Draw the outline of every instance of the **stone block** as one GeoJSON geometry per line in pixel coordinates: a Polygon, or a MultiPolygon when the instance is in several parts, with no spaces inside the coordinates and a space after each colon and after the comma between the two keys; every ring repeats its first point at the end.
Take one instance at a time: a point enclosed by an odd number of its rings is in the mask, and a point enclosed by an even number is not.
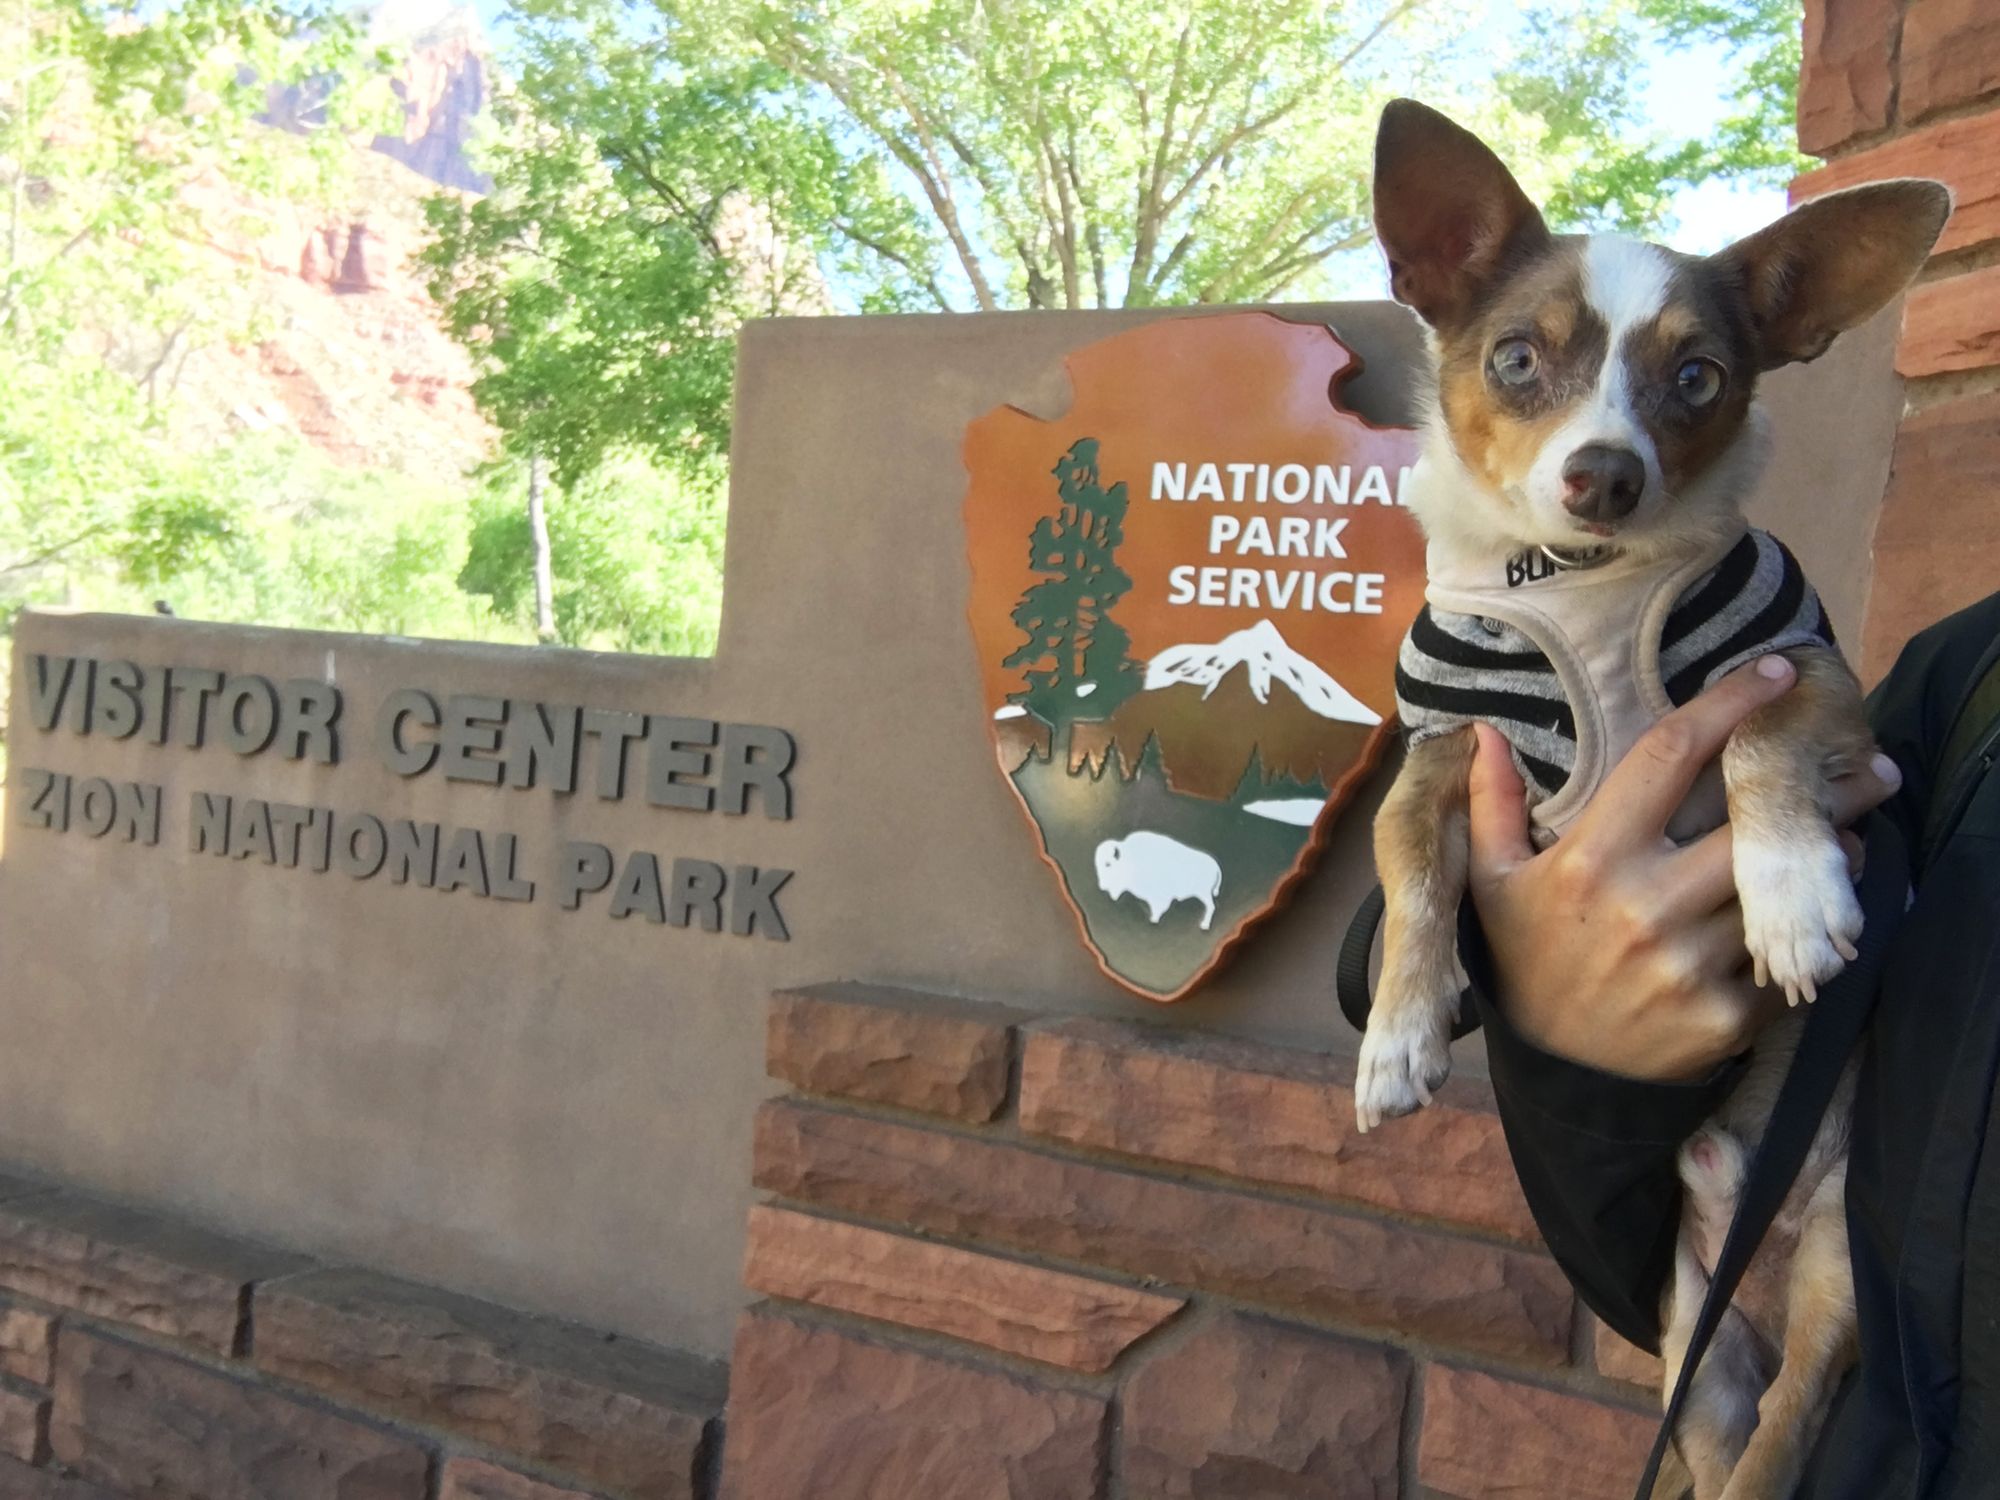
{"type": "Polygon", "coordinates": [[[1453,1080],[1435,1105],[1365,1135],[1355,1126],[1352,1060],[1192,1033],[1080,1019],[1029,1033],[1024,1042],[1019,1109],[1024,1130],[1075,1143],[1180,1164],[1479,1228],[1533,1244],[1539,1240],[1507,1152],[1489,1089],[1476,1081],[1453,1080]]]}
{"type": "Polygon", "coordinates": [[[45,1457],[50,1400],[49,1391],[0,1376],[0,1453],[25,1463],[38,1463],[45,1457]]]}
{"type": "Polygon", "coordinates": [[[1867,182],[1898,177],[1925,177],[1945,182],[1954,193],[1954,211],[1936,247],[1937,255],[1972,249],[2000,240],[2000,108],[1978,115],[1948,120],[1898,136],[1878,146],[1855,152],[1796,179],[1790,191],[1794,203],[1867,182]]]}
{"type": "Polygon", "coordinates": [[[1573,1295],[1552,1260],[1538,1252],[1476,1241],[1259,1194],[1155,1177],[1014,1145],[819,1110],[793,1101],[772,1101],[758,1117],[754,1158],[755,1184],[781,1196],[957,1239],[990,1242],[1333,1319],[1550,1364],[1566,1361],[1573,1295]]]}
{"type": "Polygon", "coordinates": [[[1658,1418],[1644,1411],[1596,1402],[1571,1394],[1522,1384],[1478,1372],[1434,1365],[1425,1372],[1423,1424],[1418,1453],[1418,1482],[1457,1500],[1630,1500],[1657,1429],[1658,1418]]]}
{"type": "Polygon", "coordinates": [[[1409,1380],[1408,1362],[1401,1354],[1233,1313],[1221,1317],[1141,1366],[1127,1382],[1121,1404],[1120,1438],[1125,1494],[1135,1500],[1392,1500],[1400,1494],[1400,1431],[1409,1380]]]}
{"type": "Polygon", "coordinates": [[[1101,1500],[1109,1409],[1104,1399],[798,1322],[763,1309],[752,1309],[741,1322],[733,1357],[722,1494],[725,1500],[888,1500],[892,1497],[982,1500],[1101,1500]]]}
{"type": "Polygon", "coordinates": [[[1989,0],[1909,0],[1903,19],[1899,56],[1899,112],[1904,121],[1917,122],[1937,111],[1962,104],[2000,90],[2000,10],[1989,0]]]}
{"type": "Polygon", "coordinates": [[[847,983],[779,993],[773,997],[767,1028],[767,1071],[801,1090],[934,1113],[972,1122],[991,1121],[1006,1103],[1016,1016],[1004,1008],[878,986],[847,983]]]}
{"type": "Polygon", "coordinates": [[[170,1354],[72,1327],[59,1340],[51,1448],[60,1463],[112,1491],[171,1500],[425,1500],[430,1458],[417,1441],[301,1403],[241,1378],[196,1365],[170,1354]]]}
{"type": "Polygon", "coordinates": [[[53,1313],[16,1304],[0,1303],[0,1373],[45,1386],[53,1380],[53,1355],[56,1332],[56,1317],[53,1313]]]}
{"type": "Polygon", "coordinates": [[[1910,378],[2000,366],[2000,264],[1917,285],[1908,295],[1897,357],[1897,371],[1910,378]]]}
{"type": "Polygon", "coordinates": [[[102,1319],[120,1322],[224,1356],[234,1349],[246,1289],[259,1281],[296,1272],[309,1264],[304,1258],[220,1235],[168,1218],[64,1192],[0,1201],[0,1287],[102,1319]]]}
{"type": "Polygon", "coordinates": [[[1804,47],[1798,111],[1798,137],[1801,149],[1812,155],[1826,155],[1854,137],[1888,126],[1893,95],[1892,62],[1901,0],[1807,0],[1804,23],[1804,47]]]}
{"type": "Polygon", "coordinates": [[[253,1362],[264,1371],[380,1413],[444,1429],[594,1484],[665,1500],[696,1496],[713,1418],[721,1406],[720,1372],[672,1352],[517,1313],[495,1305],[358,1271],[317,1271],[264,1286],[255,1294],[253,1362]]]}
{"type": "Polygon", "coordinates": [[[1019,1356],[1087,1372],[1106,1371],[1127,1347],[1168,1320],[1186,1304],[1182,1298],[776,1208],[760,1207],[751,1210],[744,1279],[749,1290],[956,1337],[1019,1356]]]}
{"type": "Polygon", "coordinates": [[[1872,682],[1885,672],[1909,638],[1945,614],[1984,598],[2000,575],[2000,471],[2000,393],[1939,403],[1906,419],[1899,432],[1889,482],[1875,538],[1875,570],[1860,656],[1864,678],[1872,682]]]}

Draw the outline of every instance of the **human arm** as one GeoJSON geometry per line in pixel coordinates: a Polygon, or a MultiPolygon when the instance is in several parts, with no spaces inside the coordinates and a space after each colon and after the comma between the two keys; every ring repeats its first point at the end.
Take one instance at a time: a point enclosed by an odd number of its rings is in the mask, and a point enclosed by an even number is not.
{"type": "MultiPolygon", "coordinates": [[[[1490,1074],[1523,1189],[1550,1248],[1592,1308],[1623,1336],[1648,1348],[1657,1341],[1659,1293],[1670,1263],[1680,1195],[1673,1158],[1682,1140],[1711,1113],[1736,1080],[1739,1055],[1784,999],[1751,984],[1736,905],[1727,828],[1680,849],[1663,832],[1696,777],[1744,719],[1791,688],[1791,667],[1743,668],[1656,725],[1613,772],[1564,840],[1540,855],[1529,845],[1523,793],[1503,740],[1484,726],[1473,774],[1471,896],[1479,918],[1461,943],[1475,1005],[1487,1031],[1490,1074]]],[[[1845,824],[1894,790],[1894,765],[1835,784],[1835,820],[1845,824]]]]}

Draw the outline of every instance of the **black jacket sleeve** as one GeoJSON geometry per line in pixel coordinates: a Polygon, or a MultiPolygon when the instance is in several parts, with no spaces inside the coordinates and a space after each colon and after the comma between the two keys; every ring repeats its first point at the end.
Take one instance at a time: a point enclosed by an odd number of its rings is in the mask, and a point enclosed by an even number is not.
{"type": "Polygon", "coordinates": [[[1671,1266],[1681,1196],[1675,1160],[1679,1145],[1718,1107],[1745,1066],[1741,1060],[1725,1064],[1697,1084],[1658,1084],[1612,1075],[1540,1050],[1515,1033],[1495,1003],[1485,945],[1469,921],[1460,948],[1472,983],[1469,996],[1485,1031],[1490,1076],[1503,1127],[1525,1197],[1550,1250],[1587,1305],[1611,1328],[1635,1345],[1658,1351],[1661,1297],[1671,1266]]]}
{"type": "Polygon", "coordinates": [[[1869,697],[1869,718],[1879,745],[1896,761],[1904,776],[1903,789],[1882,811],[1899,825],[1913,854],[1920,853],[1925,821],[1941,779],[1948,779],[1954,769],[1937,764],[1968,694],[2000,649],[2000,593],[1996,593],[1919,633],[1904,649],[1894,667],[1869,697]]]}

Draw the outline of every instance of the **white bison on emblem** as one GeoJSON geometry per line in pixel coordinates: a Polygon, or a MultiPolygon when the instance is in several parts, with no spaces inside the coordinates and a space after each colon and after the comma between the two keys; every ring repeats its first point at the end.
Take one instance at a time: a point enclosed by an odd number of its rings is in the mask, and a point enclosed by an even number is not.
{"type": "Polygon", "coordinates": [[[1141,830],[1120,839],[1106,839],[1095,850],[1095,868],[1100,889],[1115,901],[1129,894],[1137,897],[1147,906],[1151,923],[1158,924],[1169,908],[1181,900],[1197,900],[1204,906],[1200,929],[1210,929],[1222,880],[1221,867],[1211,855],[1162,834],[1141,830]]]}

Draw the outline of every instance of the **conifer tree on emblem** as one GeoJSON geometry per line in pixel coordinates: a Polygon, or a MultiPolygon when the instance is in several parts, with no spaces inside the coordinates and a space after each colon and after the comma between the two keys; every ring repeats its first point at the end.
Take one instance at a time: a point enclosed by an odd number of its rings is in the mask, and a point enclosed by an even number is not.
{"type": "Polygon", "coordinates": [[[1131,586],[1131,579],[1115,562],[1128,502],[1125,482],[1105,487],[1099,478],[1097,439],[1083,437],[1054,466],[1061,509],[1037,522],[1031,534],[1031,569],[1045,580],[1028,587],[1011,616],[1026,638],[1003,664],[1023,671],[1027,686],[1009,698],[1055,729],[1075,719],[1105,719],[1140,687],[1140,669],[1129,657],[1130,635],[1110,616],[1112,608],[1131,586]]]}

